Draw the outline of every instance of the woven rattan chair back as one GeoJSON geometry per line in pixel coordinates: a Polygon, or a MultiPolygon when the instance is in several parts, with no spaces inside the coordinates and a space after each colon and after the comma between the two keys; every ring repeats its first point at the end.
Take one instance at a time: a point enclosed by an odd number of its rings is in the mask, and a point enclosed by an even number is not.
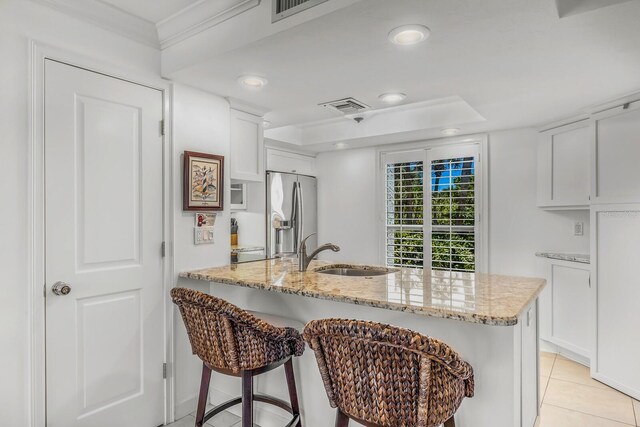
{"type": "Polygon", "coordinates": [[[369,425],[395,427],[406,426],[435,427],[451,419],[464,397],[473,397],[473,371],[470,365],[461,359],[447,344],[412,331],[372,322],[337,319],[311,321],[305,328],[303,336],[314,352],[331,406],[353,419],[365,422],[369,425]]]}
{"type": "Polygon", "coordinates": [[[304,343],[298,332],[291,328],[277,328],[228,302],[210,295],[186,288],[175,288],[170,292],[174,303],[178,306],[185,324],[193,351],[206,365],[219,370],[229,370],[236,373],[242,370],[257,369],[292,356],[300,356],[304,350],[304,343]]]}

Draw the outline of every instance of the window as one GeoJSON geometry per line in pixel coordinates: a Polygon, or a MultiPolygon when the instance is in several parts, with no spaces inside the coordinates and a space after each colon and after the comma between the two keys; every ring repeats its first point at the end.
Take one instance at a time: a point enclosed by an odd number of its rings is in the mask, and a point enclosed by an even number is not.
{"type": "Polygon", "coordinates": [[[385,181],[385,259],[388,266],[419,268],[425,267],[440,270],[467,272],[475,272],[478,264],[477,250],[479,238],[478,233],[478,199],[479,191],[476,187],[478,144],[471,145],[443,147],[407,152],[382,154],[385,181]]]}
{"type": "Polygon", "coordinates": [[[386,195],[386,263],[390,266],[423,267],[424,251],[423,247],[424,241],[424,178],[422,161],[406,162],[390,163],[386,165],[386,184],[387,188],[386,195]]]}
{"type": "Polygon", "coordinates": [[[440,269],[455,271],[475,271],[476,260],[475,255],[475,162],[472,156],[462,158],[439,159],[431,161],[431,268],[440,269]]]}

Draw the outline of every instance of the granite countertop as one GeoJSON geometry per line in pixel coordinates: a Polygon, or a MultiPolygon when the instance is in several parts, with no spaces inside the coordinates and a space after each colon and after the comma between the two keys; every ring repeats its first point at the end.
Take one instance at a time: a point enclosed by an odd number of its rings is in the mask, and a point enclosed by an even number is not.
{"type": "Polygon", "coordinates": [[[536,252],[536,257],[542,257],[552,259],[562,260],[566,261],[590,264],[590,254],[570,254],[566,253],[546,252],[536,252]]]}
{"type": "Polygon", "coordinates": [[[249,246],[235,245],[231,245],[231,251],[240,253],[241,252],[255,252],[264,251],[264,247],[260,246],[249,246]]]}
{"type": "Polygon", "coordinates": [[[181,273],[180,277],[291,294],[407,312],[429,316],[453,319],[471,323],[504,326],[516,325],[520,317],[536,298],[545,286],[545,279],[539,279],[494,275],[402,268],[393,273],[380,276],[362,277],[346,277],[319,273],[313,270],[331,265],[350,266],[346,264],[339,264],[316,260],[311,263],[306,273],[298,272],[297,259],[273,259],[248,263],[181,273]]]}

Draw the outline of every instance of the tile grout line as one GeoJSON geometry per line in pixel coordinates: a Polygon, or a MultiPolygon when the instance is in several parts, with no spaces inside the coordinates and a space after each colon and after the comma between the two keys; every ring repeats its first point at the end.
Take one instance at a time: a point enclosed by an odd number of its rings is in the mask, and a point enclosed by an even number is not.
{"type": "Polygon", "coordinates": [[[635,399],[632,398],[631,405],[632,403],[632,409],[634,413],[634,417],[636,422],[636,427],[640,425],[640,413],[639,415],[636,411],[636,406],[634,402],[635,399]]]}
{"type": "Polygon", "coordinates": [[[568,408],[555,404],[545,403],[545,405],[547,405],[562,409],[571,412],[579,413],[585,415],[609,421],[615,422],[621,424],[625,426],[633,426],[634,425],[628,424],[619,420],[609,418],[596,415],[568,408]]]}
{"type": "Polygon", "coordinates": [[[555,362],[557,358],[557,354],[555,354],[553,358],[553,360],[550,372],[549,371],[549,376],[547,380],[543,394],[541,401],[541,405],[544,404],[544,400],[546,397],[546,393],[549,386],[550,381],[553,373],[553,369],[555,365],[555,362]]]}

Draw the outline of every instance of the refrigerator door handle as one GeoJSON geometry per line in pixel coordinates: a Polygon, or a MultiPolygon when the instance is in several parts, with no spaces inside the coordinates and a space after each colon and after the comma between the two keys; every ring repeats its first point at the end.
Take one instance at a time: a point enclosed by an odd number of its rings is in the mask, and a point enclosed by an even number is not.
{"type": "Polygon", "coordinates": [[[303,230],[303,200],[300,182],[296,181],[293,186],[292,224],[294,228],[294,252],[298,255],[301,245],[302,236],[303,230]]]}

